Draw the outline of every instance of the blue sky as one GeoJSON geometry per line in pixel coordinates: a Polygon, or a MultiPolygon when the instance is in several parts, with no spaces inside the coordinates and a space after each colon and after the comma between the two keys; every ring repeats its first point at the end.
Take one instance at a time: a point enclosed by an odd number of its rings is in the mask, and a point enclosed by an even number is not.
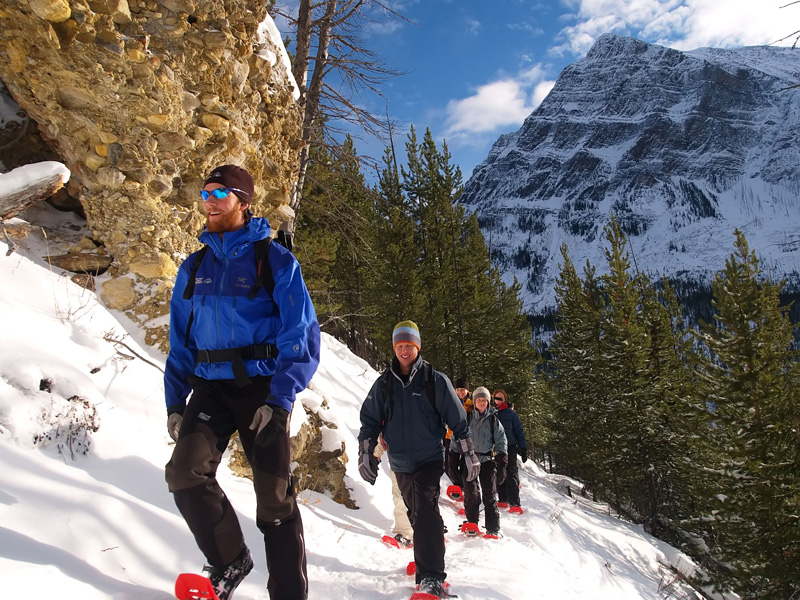
{"type": "MultiPolygon", "coordinates": [[[[791,0],[554,0],[548,2],[520,0],[384,0],[387,4],[408,18],[413,24],[399,21],[375,23],[363,29],[362,41],[387,65],[406,74],[390,80],[384,86],[385,99],[367,96],[359,100],[370,110],[383,114],[387,111],[399,126],[394,143],[401,149],[411,123],[420,135],[429,127],[439,143],[446,140],[455,163],[461,166],[465,182],[501,134],[516,130],[545,97],[566,65],[579,60],[602,33],[613,32],[684,50],[708,46],[727,47],[773,43],[800,28],[800,5],[790,5],[791,0]]],[[[360,153],[380,157],[384,144],[364,141],[356,144],[360,153]]],[[[278,1],[283,5],[296,4],[295,0],[278,1]]],[[[778,44],[791,45],[793,37],[778,44]]],[[[276,22],[283,32],[285,24],[276,22]]]]}

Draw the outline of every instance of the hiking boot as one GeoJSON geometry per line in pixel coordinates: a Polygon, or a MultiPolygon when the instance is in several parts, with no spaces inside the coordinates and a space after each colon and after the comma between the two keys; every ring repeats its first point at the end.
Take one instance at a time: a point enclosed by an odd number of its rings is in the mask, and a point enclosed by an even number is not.
{"type": "Polygon", "coordinates": [[[219,600],[229,600],[237,587],[252,569],[254,565],[249,549],[245,547],[237,558],[225,567],[215,567],[207,565],[203,567],[203,574],[211,581],[219,600]]]}
{"type": "Polygon", "coordinates": [[[397,542],[401,548],[413,548],[413,541],[409,539],[399,533],[394,536],[394,538],[397,542]]]}
{"type": "Polygon", "coordinates": [[[418,592],[426,594],[442,599],[452,597],[446,590],[444,581],[433,577],[425,577],[418,586],[418,592]]]}
{"type": "Polygon", "coordinates": [[[502,539],[503,535],[499,529],[500,528],[494,528],[492,529],[487,529],[484,537],[487,537],[495,539],[502,539]]]}

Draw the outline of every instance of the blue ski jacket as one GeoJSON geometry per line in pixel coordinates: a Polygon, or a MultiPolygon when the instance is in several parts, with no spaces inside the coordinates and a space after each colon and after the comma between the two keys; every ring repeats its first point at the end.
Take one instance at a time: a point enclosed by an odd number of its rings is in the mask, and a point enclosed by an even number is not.
{"type": "Polygon", "coordinates": [[[192,254],[182,263],[177,276],[170,306],[170,349],[166,364],[164,381],[166,405],[169,412],[183,410],[192,387],[189,382],[190,375],[210,380],[234,380],[232,362],[197,362],[197,350],[218,350],[244,347],[257,344],[276,344],[278,352],[277,358],[243,360],[248,376],[272,376],[269,402],[291,411],[296,393],[304,389],[317,369],[320,358],[320,331],[313,305],[296,259],[286,248],[276,243],[270,244],[268,258],[274,281],[273,295],[262,287],[252,299],[248,298],[256,278],[255,242],[270,237],[271,229],[266,218],[253,218],[241,229],[220,235],[204,230],[198,239],[209,246],[196,274],[194,296],[184,300],[183,295],[197,253],[192,254]],[[193,313],[192,322],[187,339],[187,326],[193,313]]]}
{"type": "Polygon", "coordinates": [[[426,393],[424,377],[426,369],[422,358],[418,356],[406,381],[398,375],[399,366],[395,358],[392,363],[390,380],[391,398],[385,398],[381,386],[381,377],[374,383],[361,408],[360,416],[361,426],[358,438],[359,443],[366,439],[377,441],[381,432],[385,441],[391,469],[396,472],[413,473],[421,466],[432,462],[445,460],[443,441],[447,426],[452,430],[454,439],[461,439],[470,437],[465,410],[449,380],[444,374],[431,369],[434,388],[434,400],[432,404],[426,393]]]}
{"type": "Polygon", "coordinates": [[[507,442],[509,446],[515,445],[521,448],[527,448],[526,440],[521,421],[517,413],[510,408],[499,409],[497,413],[506,434],[507,442]]]}

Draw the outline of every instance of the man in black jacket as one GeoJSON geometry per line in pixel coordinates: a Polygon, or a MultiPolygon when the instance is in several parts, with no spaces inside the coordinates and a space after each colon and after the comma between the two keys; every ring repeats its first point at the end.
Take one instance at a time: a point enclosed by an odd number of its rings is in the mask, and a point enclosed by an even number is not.
{"type": "Polygon", "coordinates": [[[480,461],[474,452],[467,423],[466,413],[448,378],[431,367],[419,354],[421,343],[418,327],[412,321],[403,321],[394,328],[392,340],[395,355],[391,368],[376,381],[361,408],[361,427],[359,435],[359,472],[363,479],[374,485],[377,476],[378,462],[373,453],[378,436],[381,432],[387,444],[390,467],[395,473],[414,531],[414,552],[418,590],[442,598],[448,597],[444,587],[445,550],[443,524],[438,505],[441,477],[444,472],[444,450],[442,441],[447,425],[453,432],[453,442],[465,456],[467,467],[466,479],[472,481],[480,472],[480,461]]]}

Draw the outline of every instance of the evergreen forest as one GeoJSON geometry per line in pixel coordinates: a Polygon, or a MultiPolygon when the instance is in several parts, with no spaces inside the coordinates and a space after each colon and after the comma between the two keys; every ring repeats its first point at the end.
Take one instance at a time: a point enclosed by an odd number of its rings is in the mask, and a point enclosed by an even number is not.
{"type": "Polygon", "coordinates": [[[368,184],[352,139],[348,138],[334,154],[317,144],[309,162],[294,245],[323,328],[377,368],[386,368],[391,358],[391,332],[396,323],[410,318],[420,326],[423,357],[451,378],[467,377],[472,385],[506,389],[523,422],[530,452],[545,469],[580,480],[583,493],[608,503],[618,515],[686,552],[703,566],[709,580],[719,591],[733,590],[744,598],[800,598],[800,374],[785,281],[768,281],[741,231],[732,232],[731,253],[712,284],[710,309],[702,320],[686,313],[669,281],[632,271],[624,229],[614,220],[604,229],[605,264],[597,276],[596,265],[575,266],[563,246],[555,313],[548,316],[554,332],[546,346],[532,336],[533,321],[524,312],[518,283],[508,286],[492,263],[475,213],[468,214],[458,200],[462,190],[462,172],[452,161],[445,142],[438,147],[428,129],[420,139],[412,127],[400,157],[393,146],[386,149],[375,184],[368,184]]]}

